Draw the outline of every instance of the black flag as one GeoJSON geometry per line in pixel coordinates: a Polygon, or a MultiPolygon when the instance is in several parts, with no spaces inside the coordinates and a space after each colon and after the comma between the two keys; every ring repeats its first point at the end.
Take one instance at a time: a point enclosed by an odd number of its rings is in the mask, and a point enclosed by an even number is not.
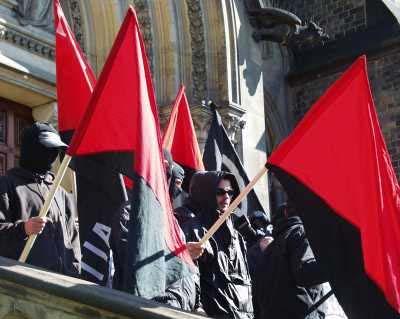
{"type": "MultiPolygon", "coordinates": [[[[93,155],[76,159],[74,163],[77,178],[78,200],[77,202],[79,215],[81,247],[82,253],[82,272],[81,277],[86,280],[97,283],[104,286],[109,285],[110,273],[110,251],[112,247],[115,253],[118,244],[117,240],[112,240],[118,237],[119,227],[119,218],[124,205],[128,200],[126,194],[125,189],[121,175],[108,168],[106,164],[101,161],[102,155],[93,155]]],[[[114,262],[118,260],[118,256],[114,256],[114,262]]]]}
{"type": "MultiPolygon", "coordinates": [[[[230,141],[219,114],[214,107],[213,114],[213,118],[206,143],[203,158],[203,162],[206,170],[221,170],[230,172],[235,175],[241,189],[249,183],[249,179],[234,147],[230,141]]],[[[250,216],[255,210],[264,211],[257,196],[253,189],[242,202],[241,205],[241,211],[248,216],[250,216]]]]}

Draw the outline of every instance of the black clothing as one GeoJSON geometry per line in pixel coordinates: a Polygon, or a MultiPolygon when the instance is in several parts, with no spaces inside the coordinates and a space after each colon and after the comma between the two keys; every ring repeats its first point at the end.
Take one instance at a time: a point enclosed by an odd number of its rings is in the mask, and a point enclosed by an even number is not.
{"type": "MultiPolygon", "coordinates": [[[[27,237],[24,228],[24,222],[30,218],[38,215],[54,178],[49,172],[44,175],[35,174],[22,168],[13,168],[4,176],[0,177],[0,255],[9,258],[18,259],[25,245],[27,237]]],[[[38,235],[37,239],[27,259],[27,263],[67,275],[76,276],[80,273],[80,260],[81,256],[78,231],[76,222],[77,218],[76,210],[70,195],[61,188],[59,188],[51,205],[47,216],[50,220],[46,224],[42,233],[38,235]]]]}
{"type": "Polygon", "coordinates": [[[181,207],[185,204],[186,201],[189,196],[187,192],[182,189],[181,189],[179,193],[172,201],[172,205],[173,209],[175,209],[181,207]]]}
{"type": "Polygon", "coordinates": [[[254,271],[252,271],[254,286],[254,295],[256,314],[256,318],[261,319],[273,318],[286,319],[315,319],[324,318],[324,314],[317,310],[306,316],[308,310],[322,295],[322,288],[320,285],[328,279],[318,266],[307,239],[303,225],[299,217],[294,216],[286,219],[281,219],[276,222],[273,232],[274,240],[265,251],[258,254],[252,254],[254,271]]]}
{"type": "Polygon", "coordinates": [[[246,215],[243,215],[239,217],[235,216],[237,215],[232,215],[232,219],[234,226],[239,232],[243,237],[246,242],[246,244],[248,248],[254,245],[258,240],[264,236],[264,233],[260,233],[255,230],[252,226],[249,220],[246,215]]]}
{"type": "Polygon", "coordinates": [[[178,207],[182,205],[182,202],[185,198],[185,193],[182,188],[176,185],[176,181],[179,180],[183,182],[185,175],[184,169],[181,166],[174,162],[171,171],[171,176],[169,186],[169,192],[173,207],[178,207]]]}
{"type": "MultiPolygon", "coordinates": [[[[230,217],[209,241],[204,253],[198,260],[200,273],[201,303],[207,315],[217,318],[253,318],[253,312],[251,292],[251,285],[246,256],[246,247],[243,238],[233,226],[230,217]]],[[[229,179],[236,195],[240,192],[233,175],[220,172],[199,172],[194,175],[191,182],[191,195],[189,204],[179,210],[180,219],[185,221],[181,225],[188,241],[199,241],[219,216],[217,211],[216,190],[218,184],[222,177],[229,179]]]]}
{"type": "Polygon", "coordinates": [[[174,210],[174,214],[180,226],[182,227],[191,219],[196,217],[195,212],[196,208],[191,205],[190,200],[188,197],[184,202],[183,206],[179,207],[174,210]]]}
{"type": "Polygon", "coordinates": [[[153,300],[182,310],[191,312],[195,312],[201,307],[200,298],[200,291],[199,274],[195,273],[184,277],[180,279],[171,285],[167,287],[164,295],[153,298],[153,300]]]}
{"type": "Polygon", "coordinates": [[[51,168],[52,163],[54,162],[58,155],[60,148],[65,148],[67,145],[62,142],[56,130],[49,124],[36,122],[31,127],[24,129],[21,142],[21,147],[20,166],[30,171],[45,175],[51,168]]]}
{"type": "Polygon", "coordinates": [[[128,226],[130,217],[131,205],[129,200],[123,206],[119,215],[115,213],[112,225],[110,245],[111,251],[112,249],[114,268],[114,273],[112,287],[113,289],[117,289],[123,291],[125,286],[124,283],[124,274],[125,268],[127,264],[128,252],[128,232],[129,234],[128,226]]]}

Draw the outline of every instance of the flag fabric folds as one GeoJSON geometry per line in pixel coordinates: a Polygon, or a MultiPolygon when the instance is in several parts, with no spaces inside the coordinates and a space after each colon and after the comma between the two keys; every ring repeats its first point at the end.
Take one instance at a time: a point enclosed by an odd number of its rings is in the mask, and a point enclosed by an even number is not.
{"type": "MultiPolygon", "coordinates": [[[[102,165],[102,160],[97,154],[83,158],[74,159],[73,167],[76,174],[77,190],[77,203],[79,218],[79,226],[82,256],[82,278],[105,286],[109,280],[110,260],[111,234],[114,221],[119,217],[123,203],[127,200],[124,187],[121,181],[119,174],[102,165]]],[[[69,143],[74,131],[77,127],[86,109],[96,82],[95,76],[72,32],[63,13],[59,0],[54,0],[54,10],[56,37],[56,65],[58,108],[58,120],[60,133],[64,141],[69,143]]],[[[113,233],[119,230],[114,228],[113,233]]]]}
{"type": "MultiPolygon", "coordinates": [[[[223,125],[220,115],[214,107],[213,112],[213,117],[203,155],[203,160],[206,170],[212,171],[213,170],[221,170],[230,172],[235,175],[241,189],[249,183],[248,177],[238,155],[231,142],[223,125]]],[[[255,211],[264,211],[254,190],[253,189],[241,203],[241,212],[249,216],[255,211]]]]}
{"type": "Polygon", "coordinates": [[[368,80],[366,58],[361,57],[341,76],[313,106],[289,137],[274,151],[268,160],[268,164],[285,188],[290,198],[301,211],[307,234],[317,258],[323,267],[329,274],[331,284],[338,299],[349,318],[400,318],[400,190],[380,128],[368,80]]]}
{"type": "Polygon", "coordinates": [[[58,123],[60,134],[65,142],[69,143],[73,131],[78,125],[85,111],[96,81],[95,75],[85,57],[68,24],[61,7],[59,0],[54,0],[54,16],[55,30],[56,52],[56,70],[57,92],[58,114],[58,123]]]}
{"type": "Polygon", "coordinates": [[[189,270],[192,263],[181,236],[181,231],[174,218],[168,193],[161,149],[161,140],[157,110],[145,49],[134,10],[130,6],[93,93],[86,112],[72,140],[68,153],[74,156],[84,156],[92,154],[102,154],[114,169],[134,180],[130,213],[127,260],[124,274],[125,290],[146,298],[150,298],[162,294],[169,284],[181,278],[189,270]]]}
{"type": "Polygon", "coordinates": [[[163,148],[171,152],[174,161],[185,168],[196,171],[204,170],[204,167],[200,150],[197,140],[196,134],[191,116],[188,102],[185,93],[185,87],[182,85],[175,100],[163,138],[163,148]]]}

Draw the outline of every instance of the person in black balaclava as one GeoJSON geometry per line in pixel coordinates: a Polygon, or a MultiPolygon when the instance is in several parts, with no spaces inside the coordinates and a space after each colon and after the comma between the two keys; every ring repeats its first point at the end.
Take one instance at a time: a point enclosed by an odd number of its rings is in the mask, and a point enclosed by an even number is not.
{"type": "Polygon", "coordinates": [[[9,258],[18,259],[29,235],[38,234],[37,239],[27,259],[27,263],[67,275],[76,276],[80,273],[80,250],[76,210],[70,194],[60,187],[57,191],[46,218],[39,218],[38,215],[55,177],[50,171],[52,164],[56,159],[60,151],[68,146],[62,142],[56,130],[50,124],[37,122],[23,131],[21,149],[20,166],[7,171],[5,176],[0,177],[0,255],[9,258]]]}
{"type": "Polygon", "coordinates": [[[182,192],[182,186],[183,180],[185,176],[185,173],[183,168],[175,162],[173,162],[171,179],[169,191],[170,192],[171,200],[173,200],[177,198],[182,192]]]}
{"type": "MultiPolygon", "coordinates": [[[[164,294],[153,298],[156,301],[183,310],[193,312],[201,311],[199,288],[199,276],[197,271],[178,280],[167,287],[164,294]]],[[[180,187],[184,176],[184,171],[180,166],[173,162],[170,152],[164,149],[163,151],[164,155],[166,176],[168,182],[170,198],[172,203],[174,194],[176,194],[175,189],[180,187]]],[[[192,259],[195,260],[203,253],[203,249],[199,243],[190,242],[186,242],[186,246],[192,259]]],[[[181,236],[185,240],[183,232],[182,231],[181,236]]]]}
{"type": "Polygon", "coordinates": [[[188,197],[188,193],[183,190],[182,185],[184,181],[185,176],[185,172],[183,168],[181,166],[174,162],[173,164],[172,171],[172,175],[169,190],[173,208],[175,209],[176,208],[182,206],[185,201],[188,197]]]}

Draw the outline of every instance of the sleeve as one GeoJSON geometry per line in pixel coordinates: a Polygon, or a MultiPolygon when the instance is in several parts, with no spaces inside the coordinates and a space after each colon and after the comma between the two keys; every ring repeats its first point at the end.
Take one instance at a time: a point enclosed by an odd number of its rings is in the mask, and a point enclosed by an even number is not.
{"type": "MultiPolygon", "coordinates": [[[[181,228],[185,236],[186,242],[197,242],[201,240],[207,230],[202,227],[198,222],[196,218],[194,218],[181,225],[181,228]]],[[[214,255],[214,250],[211,243],[215,243],[212,237],[209,241],[207,241],[204,248],[205,248],[203,255],[196,260],[201,263],[205,263],[209,262],[214,255]]]]}
{"type": "Polygon", "coordinates": [[[300,229],[295,231],[288,237],[287,246],[292,274],[293,274],[297,284],[304,287],[309,287],[327,282],[327,276],[316,260],[309,243],[308,239],[306,238],[304,230],[300,229]]]}
{"type": "Polygon", "coordinates": [[[257,243],[258,237],[257,233],[252,226],[247,216],[245,215],[240,216],[242,217],[238,217],[233,220],[234,226],[237,231],[241,234],[246,242],[247,242],[248,246],[252,246],[257,243]]]}
{"type": "Polygon", "coordinates": [[[24,229],[24,223],[21,219],[21,212],[18,211],[17,204],[8,180],[5,176],[0,179],[0,255],[6,257],[16,259],[18,258],[23,248],[27,236],[24,229]]]}
{"type": "Polygon", "coordinates": [[[78,217],[76,205],[73,195],[66,192],[64,192],[65,196],[65,205],[67,221],[66,222],[67,227],[67,231],[70,236],[72,249],[74,253],[73,264],[76,269],[80,274],[81,250],[80,245],[79,230],[78,217]]]}

